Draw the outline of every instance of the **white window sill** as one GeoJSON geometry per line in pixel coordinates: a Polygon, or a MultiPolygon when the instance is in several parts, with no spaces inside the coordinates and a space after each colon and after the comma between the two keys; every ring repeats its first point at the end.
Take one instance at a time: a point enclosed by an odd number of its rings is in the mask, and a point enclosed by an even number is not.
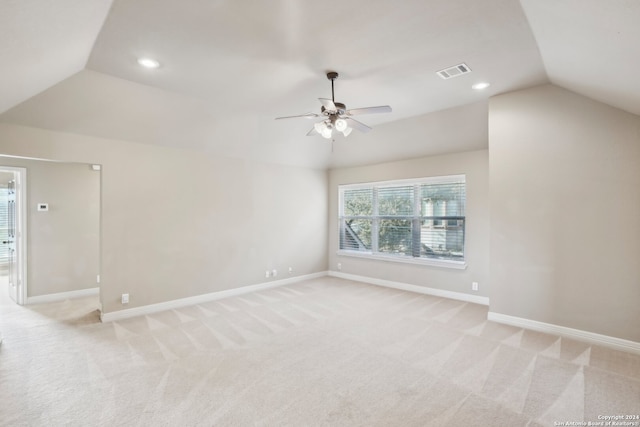
{"type": "Polygon", "coordinates": [[[386,255],[378,253],[374,254],[370,252],[363,252],[343,250],[338,250],[337,255],[342,256],[346,256],[367,259],[411,264],[418,265],[439,267],[462,270],[467,268],[466,262],[462,261],[445,260],[424,258],[404,257],[402,256],[386,255]]]}

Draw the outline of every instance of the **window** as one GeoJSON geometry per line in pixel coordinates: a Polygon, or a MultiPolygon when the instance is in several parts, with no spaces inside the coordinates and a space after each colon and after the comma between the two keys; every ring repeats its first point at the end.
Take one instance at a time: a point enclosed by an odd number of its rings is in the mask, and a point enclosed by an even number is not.
{"type": "Polygon", "coordinates": [[[464,267],[465,214],[466,190],[464,174],[454,176],[436,177],[413,180],[347,185],[339,186],[339,195],[340,253],[430,264],[458,265],[464,267]]]}
{"type": "MultiPolygon", "coordinates": [[[[0,242],[7,241],[8,239],[8,232],[9,228],[8,223],[8,190],[5,186],[5,188],[0,188],[0,242]]],[[[0,244],[0,270],[4,269],[7,265],[8,261],[8,253],[9,245],[5,244],[0,244]]]]}

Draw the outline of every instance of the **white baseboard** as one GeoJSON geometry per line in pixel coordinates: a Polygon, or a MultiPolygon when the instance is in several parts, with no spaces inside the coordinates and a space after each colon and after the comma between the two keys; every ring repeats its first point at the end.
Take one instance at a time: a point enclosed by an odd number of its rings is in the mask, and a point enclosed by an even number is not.
{"type": "Polygon", "coordinates": [[[381,286],[413,292],[452,299],[489,306],[489,297],[476,296],[464,293],[444,290],[426,287],[404,283],[350,274],[334,271],[329,271],[329,276],[381,286]]]}
{"type": "Polygon", "coordinates": [[[571,328],[537,321],[493,312],[488,312],[488,320],[509,325],[560,336],[590,343],[637,354],[640,354],[640,343],[632,341],[571,328]]]}
{"type": "Polygon", "coordinates": [[[100,317],[102,322],[110,322],[137,316],[150,314],[158,312],[207,302],[273,288],[291,284],[303,281],[327,276],[327,271],[320,272],[268,282],[215,292],[174,300],[127,309],[106,313],[101,313],[100,317]]]}
{"type": "Polygon", "coordinates": [[[30,297],[27,297],[26,302],[27,305],[33,304],[37,304],[55,302],[63,301],[63,300],[83,297],[94,296],[99,295],[99,288],[97,287],[95,288],[91,288],[73,291],[64,292],[30,297]]]}

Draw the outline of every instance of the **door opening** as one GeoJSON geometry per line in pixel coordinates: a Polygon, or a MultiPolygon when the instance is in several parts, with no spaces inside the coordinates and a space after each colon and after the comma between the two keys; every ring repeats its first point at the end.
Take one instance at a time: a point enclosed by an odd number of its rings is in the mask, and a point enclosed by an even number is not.
{"type": "Polygon", "coordinates": [[[0,192],[2,196],[0,200],[0,246],[0,271],[7,276],[9,298],[22,306],[26,300],[26,288],[27,284],[26,269],[26,207],[26,168],[0,166],[0,192]]]}

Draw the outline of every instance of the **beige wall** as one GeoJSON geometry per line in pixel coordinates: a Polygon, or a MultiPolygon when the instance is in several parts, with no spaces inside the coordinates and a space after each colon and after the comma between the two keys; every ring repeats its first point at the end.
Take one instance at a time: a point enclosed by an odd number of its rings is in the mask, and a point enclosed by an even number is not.
{"type": "Polygon", "coordinates": [[[102,165],[102,299],[105,313],[122,309],[120,294],[129,292],[133,307],[263,282],[265,269],[277,268],[282,279],[290,265],[298,276],[335,268],[340,261],[345,273],[491,297],[491,311],[632,340],[640,341],[640,217],[640,118],[551,85],[547,85],[491,98],[489,110],[489,149],[366,166],[336,169],[327,172],[244,160],[208,156],[198,152],[137,144],[0,124],[0,153],[102,165]],[[341,184],[445,175],[466,174],[467,180],[466,271],[337,256],[337,186],[341,184]],[[480,283],[480,292],[470,291],[472,280],[480,283]]]}
{"type": "Polygon", "coordinates": [[[13,178],[13,173],[9,172],[4,172],[0,171],[0,187],[2,187],[6,188],[8,184],[13,178]]]}
{"type": "Polygon", "coordinates": [[[640,148],[640,117],[624,112],[551,85],[547,85],[491,98],[489,112],[489,134],[491,221],[491,311],[640,342],[640,148]]]}
{"type": "Polygon", "coordinates": [[[168,148],[54,132],[0,123],[0,153],[75,162],[102,164],[102,245],[101,296],[104,313],[268,281],[264,270],[276,268],[279,272],[277,279],[289,277],[288,267],[294,267],[294,276],[323,271],[327,268],[326,248],[327,176],[325,171],[265,164],[258,161],[213,157],[200,152],[168,148]],[[130,303],[127,307],[120,304],[121,293],[130,293],[130,303]]]}
{"type": "Polygon", "coordinates": [[[489,296],[489,253],[488,154],[487,149],[454,154],[428,157],[368,166],[337,169],[331,170],[329,176],[329,270],[337,270],[337,262],[342,263],[342,273],[351,274],[456,292],[466,293],[478,296],[489,296]],[[465,252],[467,268],[463,270],[421,265],[417,265],[336,255],[339,246],[338,225],[338,185],[345,184],[449,175],[465,174],[467,189],[465,252]],[[479,292],[471,291],[471,284],[474,280],[479,283],[479,292]]]}
{"type": "Polygon", "coordinates": [[[88,164],[62,163],[0,157],[0,165],[6,166],[23,167],[27,169],[27,238],[28,261],[27,265],[28,297],[93,288],[97,287],[96,276],[99,271],[100,172],[93,171],[88,164]],[[49,203],[49,211],[41,212],[37,210],[37,203],[49,203]]]}

